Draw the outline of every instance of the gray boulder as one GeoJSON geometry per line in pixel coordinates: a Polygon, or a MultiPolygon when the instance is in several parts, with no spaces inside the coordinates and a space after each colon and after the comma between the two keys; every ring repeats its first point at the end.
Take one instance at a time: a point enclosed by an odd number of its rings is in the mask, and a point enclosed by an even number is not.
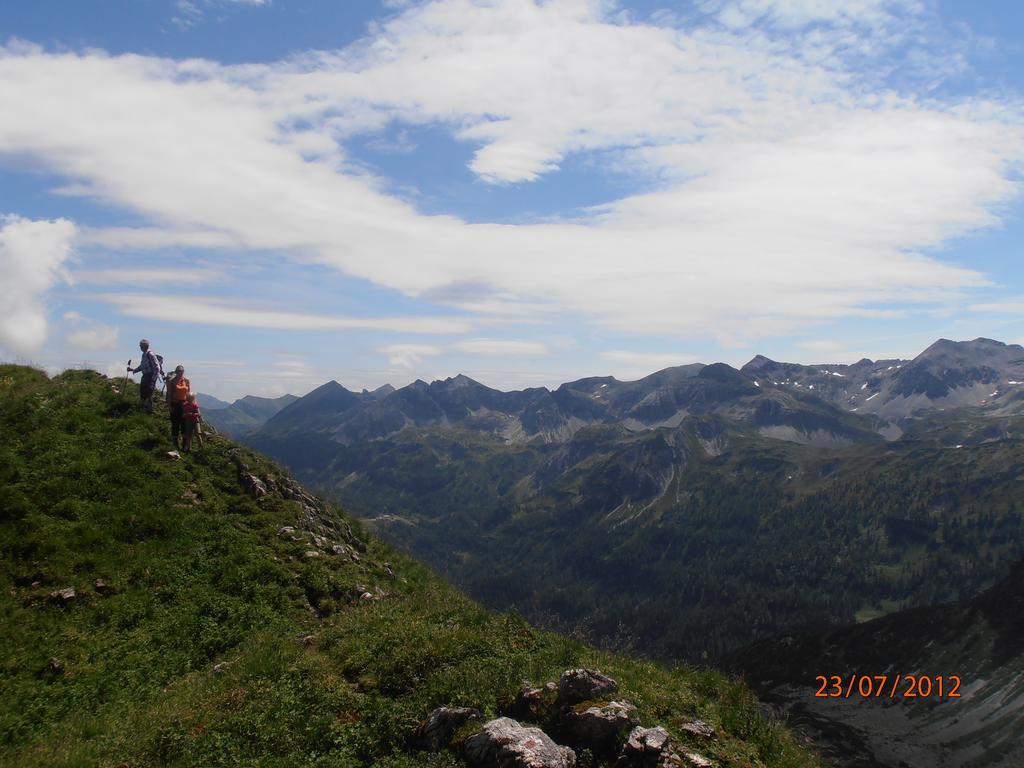
{"type": "Polygon", "coordinates": [[[62,606],[68,606],[76,599],[77,595],[75,588],[70,586],[51,592],[49,596],[50,601],[58,604],[62,606]]]}
{"type": "Polygon", "coordinates": [[[712,768],[714,765],[713,761],[698,753],[688,752],[683,752],[687,763],[695,768],[712,768]]]}
{"type": "Polygon", "coordinates": [[[528,681],[523,681],[516,698],[509,708],[507,714],[516,719],[532,721],[539,721],[546,720],[550,714],[553,707],[557,691],[557,685],[550,682],[541,687],[535,686],[528,681]]]}
{"type": "Polygon", "coordinates": [[[615,764],[615,768],[711,768],[714,764],[711,760],[697,753],[686,751],[677,752],[667,732],[662,727],[646,728],[638,726],[631,731],[620,756],[615,764]]]}
{"type": "Polygon", "coordinates": [[[480,732],[465,741],[465,757],[470,766],[477,768],[575,768],[576,756],[572,749],[558,745],[540,729],[523,726],[511,718],[499,718],[488,722],[480,732]]]}
{"type": "Polygon", "coordinates": [[[478,709],[459,707],[440,707],[429,714],[427,718],[420,725],[414,735],[414,744],[426,750],[435,752],[447,746],[456,730],[470,720],[482,717],[482,713],[478,709]]]}
{"type": "Polygon", "coordinates": [[[620,734],[638,725],[639,721],[636,715],[636,709],[631,703],[624,701],[614,701],[604,704],[580,705],[565,712],[561,719],[561,730],[567,742],[578,748],[588,748],[595,752],[601,753],[615,750],[620,734]]]}
{"type": "Polygon", "coordinates": [[[243,473],[242,480],[247,490],[253,497],[258,499],[266,496],[268,492],[266,487],[260,478],[252,474],[243,473]]]}
{"type": "Polygon", "coordinates": [[[668,766],[682,764],[673,751],[669,735],[663,727],[645,728],[638,726],[631,731],[621,754],[616,764],[616,768],[661,768],[668,766]]]}
{"type": "Polygon", "coordinates": [[[707,739],[714,739],[716,736],[716,729],[712,725],[700,720],[695,720],[683,724],[679,727],[681,731],[685,732],[697,737],[707,739]]]}
{"type": "Polygon", "coordinates": [[[595,670],[582,668],[567,670],[562,674],[558,685],[558,701],[562,704],[575,704],[587,701],[608,698],[617,691],[617,684],[615,680],[595,670]]]}

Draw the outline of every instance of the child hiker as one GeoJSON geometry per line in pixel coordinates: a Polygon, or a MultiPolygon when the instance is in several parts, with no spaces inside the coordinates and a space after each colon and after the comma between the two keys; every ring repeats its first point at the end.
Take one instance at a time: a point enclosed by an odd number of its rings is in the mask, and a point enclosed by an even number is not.
{"type": "Polygon", "coordinates": [[[185,370],[182,365],[177,365],[173,375],[167,379],[167,401],[170,407],[171,434],[176,449],[180,448],[179,441],[179,435],[181,430],[183,415],[183,407],[191,392],[189,380],[184,376],[185,370]]]}
{"type": "Polygon", "coordinates": [[[193,437],[196,432],[200,429],[200,425],[202,418],[198,402],[195,394],[190,392],[187,396],[186,400],[182,407],[182,450],[186,453],[190,451],[193,437]]]}

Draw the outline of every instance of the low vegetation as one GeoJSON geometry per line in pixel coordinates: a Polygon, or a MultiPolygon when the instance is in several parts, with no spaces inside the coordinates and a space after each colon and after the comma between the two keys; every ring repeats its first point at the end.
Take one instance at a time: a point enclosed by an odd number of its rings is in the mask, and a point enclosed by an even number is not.
{"type": "Polygon", "coordinates": [[[220,437],[179,460],[169,459],[165,422],[136,409],[133,390],[121,394],[116,383],[89,371],[67,372],[52,379],[30,368],[0,365],[0,574],[0,658],[0,764],[24,766],[461,766],[457,750],[431,755],[411,749],[406,737],[433,708],[444,705],[473,706],[493,717],[513,698],[523,680],[552,681],[568,666],[591,665],[618,679],[621,694],[635,703],[644,725],[663,724],[682,745],[690,743],[677,724],[696,717],[714,725],[719,736],[700,750],[721,766],[815,766],[818,762],[780,725],[761,717],[756,701],[742,684],[709,670],[663,666],[594,650],[557,635],[535,630],[518,617],[487,612],[401,554],[365,534],[338,510],[330,511],[369,544],[362,554],[333,555],[311,549],[307,540],[280,530],[296,524],[302,504],[272,490],[260,499],[247,492],[239,466],[265,479],[286,477],[282,469],[220,437]]]}

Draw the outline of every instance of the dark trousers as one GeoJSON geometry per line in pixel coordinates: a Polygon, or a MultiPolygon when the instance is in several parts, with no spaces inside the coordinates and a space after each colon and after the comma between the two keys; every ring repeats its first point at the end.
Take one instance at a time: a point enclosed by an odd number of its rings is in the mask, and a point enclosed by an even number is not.
{"type": "Polygon", "coordinates": [[[151,407],[151,402],[155,388],[155,375],[148,373],[142,375],[139,391],[142,403],[151,407]]]}
{"type": "Polygon", "coordinates": [[[183,402],[172,402],[170,405],[170,412],[171,430],[172,438],[177,441],[182,428],[183,418],[183,402]]]}
{"type": "Polygon", "coordinates": [[[191,449],[192,439],[197,427],[197,422],[187,419],[182,422],[182,446],[185,451],[189,451],[191,449]]]}

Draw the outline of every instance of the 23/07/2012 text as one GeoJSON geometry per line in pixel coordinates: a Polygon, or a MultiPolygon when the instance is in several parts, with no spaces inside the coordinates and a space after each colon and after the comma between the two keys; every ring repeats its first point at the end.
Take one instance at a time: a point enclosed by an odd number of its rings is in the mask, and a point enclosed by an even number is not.
{"type": "Polygon", "coordinates": [[[961,678],[957,675],[939,676],[919,675],[867,675],[855,674],[846,676],[840,675],[817,675],[814,680],[819,685],[814,697],[825,698],[850,698],[854,696],[862,698],[960,698],[961,678]]]}

